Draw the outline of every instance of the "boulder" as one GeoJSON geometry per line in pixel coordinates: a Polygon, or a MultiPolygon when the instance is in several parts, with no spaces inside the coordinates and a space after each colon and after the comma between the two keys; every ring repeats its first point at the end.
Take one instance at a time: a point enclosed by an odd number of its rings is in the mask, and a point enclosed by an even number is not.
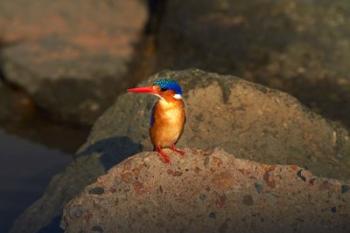
{"type": "Polygon", "coordinates": [[[120,0],[102,1],[86,0],[72,1],[66,0],[60,1],[40,0],[30,4],[24,0],[17,0],[13,1],[0,1],[0,33],[6,46],[2,49],[2,70],[5,78],[30,93],[38,105],[50,112],[57,118],[75,123],[91,125],[95,120],[114,100],[119,91],[125,88],[131,81],[125,79],[128,67],[134,56],[134,46],[140,39],[147,17],[147,7],[143,1],[136,0],[124,1],[120,0]]]}
{"type": "MultiPolygon", "coordinates": [[[[296,164],[301,167],[308,168],[314,175],[345,180],[350,179],[350,143],[348,131],[340,126],[324,119],[303,106],[293,97],[285,93],[243,80],[233,76],[210,73],[195,69],[179,71],[166,71],[156,74],[140,85],[149,85],[157,78],[170,78],[179,81],[184,90],[184,98],[186,103],[187,121],[184,133],[178,144],[181,147],[197,148],[205,150],[219,147],[239,158],[253,160],[267,164],[296,164]]],[[[60,215],[64,204],[80,192],[83,188],[116,164],[134,154],[143,150],[151,150],[148,134],[151,109],[156,97],[145,95],[137,95],[126,93],[118,97],[117,101],[97,120],[87,141],[81,148],[78,153],[79,158],[72,165],[53,180],[42,198],[38,200],[18,218],[11,233],[34,233],[34,224],[37,230],[49,224],[52,220],[60,215]]]]}
{"type": "Polygon", "coordinates": [[[64,211],[62,225],[66,233],[87,232],[105,232],[114,233],[133,232],[138,233],[145,232],[243,232],[259,232],[263,233],[280,232],[295,232],[299,233],[318,232],[350,232],[350,185],[335,180],[319,178],[303,168],[293,165],[270,165],[237,159],[232,155],[221,150],[205,151],[186,149],[186,154],[183,158],[176,154],[171,153],[172,165],[164,164],[154,152],[146,152],[135,155],[110,169],[106,175],[99,177],[97,181],[85,188],[83,192],[66,205],[64,211]]]}
{"type": "MultiPolygon", "coordinates": [[[[350,178],[350,143],[348,131],[335,123],[325,120],[302,105],[293,97],[285,93],[248,82],[233,76],[205,72],[200,70],[193,69],[181,71],[167,71],[159,73],[139,85],[151,85],[155,79],[168,78],[177,80],[183,88],[187,115],[186,127],[178,145],[203,149],[220,147],[238,157],[271,164],[296,164],[309,169],[318,176],[346,179],[350,178]]],[[[149,95],[136,95],[128,93],[119,97],[113,106],[106,111],[96,122],[86,144],[80,149],[80,154],[91,154],[92,151],[117,160],[130,152],[128,146],[120,147],[117,154],[110,153],[110,149],[100,146],[114,138],[128,137],[132,145],[136,144],[145,150],[152,150],[148,133],[151,108],[157,98],[149,95]]],[[[120,142],[114,140],[115,145],[120,142]]],[[[111,166],[116,162],[111,161],[111,166]]],[[[135,146],[133,151],[138,150],[135,146]]]]}
{"type": "Polygon", "coordinates": [[[33,114],[35,108],[29,99],[22,93],[16,90],[12,90],[8,85],[0,81],[0,106],[2,106],[0,109],[0,122],[1,128],[7,130],[10,128],[14,128],[13,125],[21,126],[23,125],[24,119],[29,119],[33,114]]]}
{"type": "Polygon", "coordinates": [[[190,67],[196,67],[209,71],[236,75],[243,78],[285,91],[300,99],[303,103],[330,118],[340,120],[350,127],[350,76],[348,71],[350,67],[350,45],[348,38],[350,31],[350,9],[348,0],[321,1],[259,0],[246,1],[242,0],[205,0],[201,1],[189,0],[185,3],[180,0],[167,1],[158,35],[158,63],[159,69],[186,69],[190,67]]]}
{"type": "Polygon", "coordinates": [[[10,135],[15,135],[29,140],[35,143],[43,144],[51,148],[59,148],[59,150],[70,154],[75,153],[78,146],[85,142],[87,136],[90,130],[90,127],[73,127],[69,124],[55,124],[49,119],[45,111],[40,111],[28,94],[22,91],[23,90],[14,89],[6,83],[2,84],[0,81],[0,107],[0,128],[10,135]],[[67,138],[71,139],[67,142],[67,138]]]}
{"type": "Polygon", "coordinates": [[[0,102],[1,106],[3,106],[0,110],[0,122],[4,122],[11,117],[11,112],[12,104],[10,96],[10,91],[6,87],[0,80],[0,102]]]}

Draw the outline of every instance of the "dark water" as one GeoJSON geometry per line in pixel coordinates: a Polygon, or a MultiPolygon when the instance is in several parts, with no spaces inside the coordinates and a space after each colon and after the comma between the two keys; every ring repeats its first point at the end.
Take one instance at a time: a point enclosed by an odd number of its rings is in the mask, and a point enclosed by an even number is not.
{"type": "Polygon", "coordinates": [[[7,232],[13,221],[22,211],[40,197],[53,175],[60,171],[72,160],[71,156],[57,150],[52,150],[38,144],[33,143],[17,137],[8,135],[0,130],[0,189],[0,232],[7,232]]]}
{"type": "Polygon", "coordinates": [[[49,117],[38,110],[29,97],[23,92],[0,83],[0,233],[4,233],[8,231],[16,217],[26,208],[41,196],[48,183],[55,174],[63,170],[66,165],[72,160],[72,154],[85,140],[90,127],[74,127],[61,124],[51,121],[49,117]]]}

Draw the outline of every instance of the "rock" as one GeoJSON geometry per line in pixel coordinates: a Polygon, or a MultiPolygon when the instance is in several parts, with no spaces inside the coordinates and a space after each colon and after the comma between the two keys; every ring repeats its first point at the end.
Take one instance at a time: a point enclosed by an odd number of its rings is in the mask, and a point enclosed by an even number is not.
{"type": "MultiPolygon", "coordinates": [[[[177,145],[204,149],[220,147],[238,157],[273,164],[296,164],[309,169],[318,176],[346,179],[350,179],[350,143],[348,131],[335,124],[324,119],[303,106],[294,98],[287,94],[242,80],[233,76],[227,76],[204,72],[200,70],[186,70],[177,72],[169,71],[159,73],[139,85],[149,85],[156,79],[163,77],[178,80],[183,87],[186,105],[187,119],[185,132],[177,145]]],[[[105,141],[109,141],[113,137],[125,136],[145,150],[152,150],[148,134],[150,112],[156,97],[144,95],[134,95],[129,93],[120,96],[114,105],[103,114],[95,124],[87,141],[81,150],[80,154],[89,154],[93,151],[97,152],[101,149],[99,145],[105,141]]],[[[126,147],[119,149],[117,154],[107,153],[117,159],[119,155],[129,154],[126,147]]]]}
{"type": "MultiPolygon", "coordinates": [[[[316,175],[346,180],[350,179],[350,149],[349,134],[345,129],[326,120],[301,105],[296,99],[285,93],[245,81],[233,76],[225,76],[198,70],[185,70],[183,71],[165,71],[155,75],[141,85],[150,84],[155,79],[162,77],[178,80],[184,89],[184,97],[186,102],[187,122],[183,136],[179,142],[179,146],[204,149],[219,147],[239,158],[248,159],[271,164],[296,164],[301,167],[307,168],[316,175]]],[[[33,222],[37,224],[36,229],[45,226],[61,213],[64,204],[80,192],[84,187],[113,166],[128,157],[142,150],[150,150],[151,146],[148,138],[149,116],[155,97],[144,95],[135,95],[128,93],[120,96],[112,107],[107,110],[96,122],[87,141],[78,153],[80,157],[73,166],[56,178],[47,190],[45,195],[35,203],[16,221],[13,233],[27,233],[36,231],[26,231],[28,224],[33,222]],[[84,173],[88,171],[97,171],[88,176],[84,173]],[[43,215],[42,208],[51,213],[43,215]]],[[[260,183],[256,183],[254,187],[258,192],[263,192],[263,188],[260,183]]]]}
{"type": "Polygon", "coordinates": [[[10,94],[10,92],[0,81],[0,102],[1,106],[3,106],[0,110],[0,122],[4,122],[11,117],[11,108],[13,108],[10,94]]]}
{"type": "Polygon", "coordinates": [[[186,149],[186,154],[183,158],[171,152],[172,164],[168,165],[161,162],[156,153],[152,152],[145,152],[138,154],[115,166],[105,175],[98,178],[96,182],[86,187],[82,193],[67,204],[64,210],[62,225],[66,233],[87,232],[192,232],[297,232],[349,232],[350,203],[350,194],[341,194],[341,187],[342,183],[336,180],[319,178],[308,172],[305,180],[299,179],[296,172],[302,168],[296,166],[280,165],[270,165],[237,159],[232,155],[221,150],[205,151],[186,149]],[[264,184],[262,192],[256,192],[254,185],[257,181],[264,184]],[[272,187],[265,179],[267,173],[274,185],[272,187]],[[90,193],[96,189],[103,189],[104,193],[90,193]]]}
{"type": "Polygon", "coordinates": [[[60,119],[82,124],[92,124],[95,120],[114,100],[118,92],[128,86],[131,81],[124,78],[127,72],[127,67],[134,55],[134,45],[140,38],[147,16],[147,10],[145,4],[138,0],[124,1],[120,0],[102,1],[87,0],[71,1],[66,0],[55,2],[48,0],[40,0],[30,4],[23,0],[1,1],[0,6],[0,33],[7,45],[2,51],[2,66],[4,75],[7,80],[23,88],[31,94],[39,106],[58,115],[60,119]]]}
{"type": "Polygon", "coordinates": [[[32,114],[35,108],[32,102],[24,95],[18,91],[10,89],[6,84],[0,82],[0,106],[3,106],[0,110],[0,124],[2,129],[8,129],[10,125],[11,125],[15,122],[17,125],[21,125],[25,118],[29,118],[32,114]]]}
{"type": "Polygon", "coordinates": [[[195,67],[215,72],[233,74],[243,78],[285,91],[297,97],[304,103],[328,117],[341,121],[350,127],[350,76],[348,71],[350,67],[350,44],[347,37],[350,32],[350,9],[348,0],[323,1],[253,0],[248,2],[243,0],[224,0],[202,1],[190,0],[185,3],[180,0],[167,1],[158,36],[158,61],[159,69],[183,69],[191,67],[195,67]]]}
{"type": "Polygon", "coordinates": [[[59,124],[50,120],[45,112],[39,110],[34,102],[27,93],[17,89],[14,89],[10,86],[6,84],[2,85],[0,84],[0,110],[0,128],[10,135],[15,135],[29,140],[33,142],[45,145],[51,148],[59,148],[59,150],[70,154],[75,153],[78,146],[85,142],[87,136],[90,131],[90,127],[73,127],[69,124],[59,124]],[[70,140],[66,141],[68,137],[70,140]]]}

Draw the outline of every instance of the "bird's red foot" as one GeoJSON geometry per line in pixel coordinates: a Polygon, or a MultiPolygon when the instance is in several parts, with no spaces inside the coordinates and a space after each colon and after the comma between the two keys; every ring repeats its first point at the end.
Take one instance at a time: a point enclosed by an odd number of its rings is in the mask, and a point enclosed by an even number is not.
{"type": "Polygon", "coordinates": [[[156,151],[157,151],[159,156],[161,157],[163,162],[166,163],[170,163],[170,159],[168,155],[160,148],[162,147],[156,147],[156,151]]]}
{"type": "Polygon", "coordinates": [[[186,153],[184,151],[179,149],[174,146],[176,145],[173,145],[169,148],[172,150],[175,152],[176,152],[182,156],[186,153]]]}

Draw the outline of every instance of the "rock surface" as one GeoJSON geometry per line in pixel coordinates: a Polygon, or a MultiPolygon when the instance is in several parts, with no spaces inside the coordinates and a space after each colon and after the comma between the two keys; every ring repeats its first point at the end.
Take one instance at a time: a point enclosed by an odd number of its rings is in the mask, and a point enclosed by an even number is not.
{"type": "Polygon", "coordinates": [[[167,165],[161,162],[156,153],[150,152],[140,153],[115,166],[105,175],[98,178],[97,182],[86,187],[82,193],[67,204],[64,210],[62,225],[66,233],[87,232],[160,232],[259,232],[263,233],[284,232],[323,232],[350,232],[350,185],[334,180],[318,178],[308,171],[296,166],[267,165],[239,159],[221,150],[215,150],[211,152],[186,149],[186,155],[182,158],[175,154],[171,153],[172,165],[167,165]]]}
{"type": "MultiPolygon", "coordinates": [[[[320,176],[344,179],[350,179],[350,141],[348,131],[322,118],[300,104],[296,99],[285,93],[248,82],[233,76],[227,76],[209,73],[199,70],[185,70],[176,72],[168,71],[159,73],[139,85],[149,85],[157,78],[169,78],[178,80],[184,90],[184,96],[186,104],[187,119],[184,133],[178,145],[205,149],[209,148],[220,147],[240,158],[244,158],[266,163],[293,164],[309,168],[312,172],[320,176]]],[[[152,150],[148,134],[150,111],[156,98],[152,96],[131,94],[127,93],[119,97],[113,106],[102,115],[95,124],[89,137],[80,153],[84,153],[92,151],[103,153],[106,148],[102,148],[99,144],[114,138],[116,144],[117,138],[125,136],[129,138],[134,151],[138,149],[134,144],[146,150],[152,150]]],[[[125,155],[130,147],[119,148],[118,153],[109,156],[125,155]]]]}
{"type": "Polygon", "coordinates": [[[350,4],[348,0],[321,1],[261,0],[252,0],[248,2],[244,0],[204,0],[199,2],[195,0],[188,0],[185,5],[181,0],[168,1],[163,15],[158,38],[158,63],[160,68],[181,69],[195,67],[215,72],[233,74],[246,79],[261,83],[268,86],[286,91],[328,117],[339,120],[350,126],[350,76],[348,71],[350,67],[350,44],[348,38],[350,31],[350,4]]]}
{"type": "MultiPolygon", "coordinates": [[[[175,71],[160,72],[140,85],[150,84],[155,79],[162,77],[178,80],[183,87],[187,113],[187,124],[183,136],[179,142],[179,146],[204,149],[219,147],[239,158],[243,158],[271,164],[296,164],[312,171],[315,175],[346,180],[350,179],[350,147],[349,134],[345,129],[331,123],[304,107],[294,98],[284,93],[242,80],[233,76],[224,76],[199,70],[175,71]]],[[[64,204],[80,192],[84,187],[117,163],[139,151],[152,149],[148,137],[148,133],[150,110],[156,98],[150,96],[142,95],[124,94],[119,97],[114,105],[101,116],[94,126],[92,131],[86,143],[79,151],[80,158],[64,172],[55,178],[42,198],[37,201],[22,214],[15,224],[12,233],[31,233],[45,226],[61,213],[64,204]],[[41,211],[45,209],[45,216],[41,211]]]]}
{"type": "Polygon", "coordinates": [[[9,45],[2,49],[2,67],[4,75],[7,80],[20,86],[31,94],[38,105],[58,115],[61,119],[70,121],[75,123],[92,124],[95,120],[113,101],[120,90],[125,88],[130,81],[123,79],[127,71],[128,63],[133,59],[134,45],[139,40],[147,18],[147,10],[145,5],[142,1],[136,0],[124,1],[120,0],[102,1],[86,0],[72,1],[66,0],[60,1],[40,0],[33,3],[24,0],[0,1],[0,34],[4,43],[9,45]]]}

